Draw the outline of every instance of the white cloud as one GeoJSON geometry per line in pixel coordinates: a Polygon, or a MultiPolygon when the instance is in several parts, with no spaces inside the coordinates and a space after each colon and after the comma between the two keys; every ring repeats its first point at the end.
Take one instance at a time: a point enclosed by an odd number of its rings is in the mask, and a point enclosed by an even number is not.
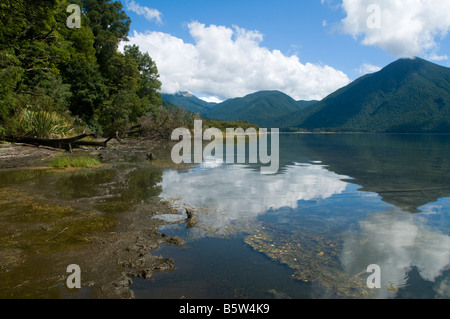
{"type": "Polygon", "coordinates": [[[371,64],[365,63],[363,65],[362,64],[358,70],[358,71],[361,75],[365,75],[365,74],[378,72],[380,69],[381,71],[381,67],[376,66],[371,64]]]}
{"type": "Polygon", "coordinates": [[[444,61],[449,59],[448,55],[438,55],[435,53],[431,53],[427,55],[426,58],[427,59],[431,61],[444,61]]]}
{"type": "Polygon", "coordinates": [[[190,34],[194,40],[194,44],[187,43],[181,39],[165,33],[157,32],[150,32],[142,33],[134,31],[133,35],[129,37],[130,43],[139,45],[142,50],[148,52],[156,62],[162,83],[162,92],[171,93],[183,90],[189,90],[205,96],[214,96],[220,100],[241,96],[262,90],[279,90],[297,99],[304,99],[309,100],[322,98],[350,82],[349,78],[342,72],[326,65],[307,63],[301,63],[297,55],[287,56],[277,50],[270,50],[262,46],[263,35],[257,31],[249,31],[235,26],[231,28],[216,25],[206,26],[198,22],[193,22],[188,25],[190,34]]]}
{"type": "Polygon", "coordinates": [[[207,102],[212,103],[220,103],[224,101],[215,96],[207,96],[205,97],[199,97],[199,99],[201,99],[207,102]]]}
{"type": "Polygon", "coordinates": [[[450,1],[446,0],[400,0],[396,1],[388,0],[343,0],[342,7],[347,14],[346,18],[341,21],[343,30],[357,38],[362,37],[362,43],[369,46],[377,46],[398,57],[407,57],[420,56],[436,50],[439,46],[439,41],[445,37],[450,29],[450,1]],[[379,14],[375,8],[379,9],[379,14]]]}
{"type": "Polygon", "coordinates": [[[126,1],[126,6],[128,11],[129,10],[136,13],[136,14],[144,16],[147,20],[152,21],[154,20],[156,23],[161,24],[162,22],[162,13],[155,9],[150,8],[143,6],[140,5],[133,0],[129,1],[126,1]]]}

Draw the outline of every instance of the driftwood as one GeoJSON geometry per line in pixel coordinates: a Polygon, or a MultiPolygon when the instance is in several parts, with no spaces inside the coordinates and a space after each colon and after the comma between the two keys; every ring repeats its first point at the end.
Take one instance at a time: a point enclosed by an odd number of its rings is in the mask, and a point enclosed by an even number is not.
{"type": "Polygon", "coordinates": [[[5,141],[13,143],[20,143],[33,145],[38,146],[44,146],[53,148],[64,149],[67,151],[72,152],[72,149],[77,148],[81,146],[106,147],[109,141],[114,138],[121,142],[119,138],[117,133],[109,138],[102,142],[90,141],[83,141],[81,140],[87,137],[94,137],[95,133],[89,134],[82,133],[84,134],[69,138],[55,139],[46,139],[38,138],[23,136],[11,136],[5,137],[5,141]]]}
{"type": "Polygon", "coordinates": [[[143,128],[142,128],[141,124],[140,124],[133,126],[129,128],[124,132],[123,133],[124,136],[128,135],[141,134],[143,132],[143,128]]]}

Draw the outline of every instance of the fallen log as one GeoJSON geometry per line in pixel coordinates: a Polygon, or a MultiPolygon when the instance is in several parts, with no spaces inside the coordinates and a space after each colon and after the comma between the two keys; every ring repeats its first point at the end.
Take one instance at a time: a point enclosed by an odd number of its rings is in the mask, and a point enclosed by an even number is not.
{"type": "Polygon", "coordinates": [[[141,134],[143,131],[142,125],[140,124],[136,125],[135,125],[129,128],[125,131],[123,132],[123,136],[127,136],[137,134],[141,134]]]}
{"type": "Polygon", "coordinates": [[[120,143],[122,143],[122,142],[118,135],[118,133],[117,131],[115,135],[113,135],[104,141],[100,142],[101,141],[74,141],[76,142],[72,143],[72,147],[86,146],[101,147],[107,147],[107,144],[110,140],[115,139],[120,143]]]}
{"type": "Polygon", "coordinates": [[[120,143],[117,133],[109,138],[102,142],[90,141],[83,141],[81,140],[87,137],[93,137],[96,135],[94,133],[88,134],[83,133],[83,134],[74,137],[58,139],[48,139],[38,138],[23,136],[7,136],[4,140],[11,143],[17,143],[28,144],[38,146],[43,146],[60,149],[64,149],[72,153],[72,148],[78,148],[82,146],[106,147],[108,142],[115,137],[120,143]]]}

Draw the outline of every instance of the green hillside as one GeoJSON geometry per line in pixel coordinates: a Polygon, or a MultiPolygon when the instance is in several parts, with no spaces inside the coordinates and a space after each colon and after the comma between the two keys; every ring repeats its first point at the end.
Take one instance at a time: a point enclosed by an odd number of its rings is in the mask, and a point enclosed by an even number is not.
{"type": "Polygon", "coordinates": [[[215,107],[218,104],[204,101],[187,92],[179,92],[175,94],[162,94],[162,99],[172,104],[185,109],[191,112],[200,114],[204,114],[215,107]]]}
{"type": "Polygon", "coordinates": [[[429,62],[418,58],[413,59],[400,59],[378,72],[361,77],[349,85],[337,91],[306,110],[296,112],[288,116],[278,118],[278,122],[287,127],[295,127],[310,130],[387,132],[450,132],[450,69],[429,62]]]}
{"type": "Polygon", "coordinates": [[[278,127],[274,125],[273,119],[282,116],[288,116],[293,113],[312,104],[314,101],[310,102],[304,101],[296,101],[284,93],[277,91],[261,91],[239,98],[231,99],[219,104],[216,108],[206,113],[205,116],[212,119],[217,119],[227,121],[246,121],[257,124],[261,127],[278,127]]]}

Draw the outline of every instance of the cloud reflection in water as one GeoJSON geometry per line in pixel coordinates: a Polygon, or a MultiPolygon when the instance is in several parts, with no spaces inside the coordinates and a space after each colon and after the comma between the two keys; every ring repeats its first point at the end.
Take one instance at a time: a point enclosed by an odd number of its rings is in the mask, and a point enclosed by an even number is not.
{"type": "MultiPolygon", "coordinates": [[[[345,238],[341,261],[347,272],[352,273],[357,273],[371,264],[378,264],[381,268],[382,289],[376,290],[380,298],[392,298],[397,294],[397,290],[385,288],[401,288],[408,284],[408,275],[414,266],[423,279],[432,283],[450,266],[450,237],[437,230],[427,226],[419,215],[408,213],[396,208],[392,208],[383,212],[373,213],[364,220],[360,221],[360,230],[356,233],[351,233],[345,238]]],[[[439,292],[449,297],[450,290],[439,292]]]]}
{"type": "Polygon", "coordinates": [[[161,197],[175,199],[180,203],[197,208],[206,213],[199,216],[200,224],[219,234],[226,232],[226,228],[236,223],[254,220],[260,215],[271,209],[275,210],[284,207],[295,209],[299,200],[325,199],[345,191],[347,183],[341,180],[348,177],[335,174],[327,170],[324,166],[298,163],[285,167],[283,174],[271,175],[261,175],[259,169],[255,170],[243,165],[226,165],[216,162],[208,161],[199,167],[186,172],[181,172],[174,170],[168,170],[163,173],[163,178],[161,183],[162,191],[161,197]]]}

